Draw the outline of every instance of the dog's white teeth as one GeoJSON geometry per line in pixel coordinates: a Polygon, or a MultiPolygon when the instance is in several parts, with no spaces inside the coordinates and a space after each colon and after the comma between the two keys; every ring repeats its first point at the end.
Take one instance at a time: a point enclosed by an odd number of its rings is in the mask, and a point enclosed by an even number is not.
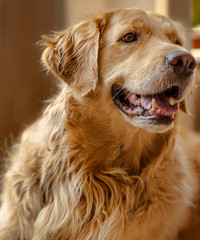
{"type": "Polygon", "coordinates": [[[156,110],[156,101],[153,97],[152,102],[152,110],[156,110]]]}
{"type": "Polygon", "coordinates": [[[173,97],[169,97],[169,102],[171,105],[175,105],[176,103],[174,98],[173,97]]]}
{"type": "Polygon", "coordinates": [[[138,99],[139,98],[135,95],[137,94],[132,94],[133,100],[137,101],[138,99]]]}
{"type": "Polygon", "coordinates": [[[179,108],[180,107],[180,103],[178,103],[177,107],[179,108]]]}

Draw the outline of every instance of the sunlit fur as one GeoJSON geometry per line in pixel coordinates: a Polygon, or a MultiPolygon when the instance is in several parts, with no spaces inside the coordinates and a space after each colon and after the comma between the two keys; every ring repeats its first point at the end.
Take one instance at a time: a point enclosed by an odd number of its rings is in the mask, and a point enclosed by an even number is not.
{"type": "MultiPolygon", "coordinates": [[[[149,61],[152,61],[151,50],[151,42],[154,50],[158,49],[166,54],[166,46],[170,49],[178,49],[183,47],[174,45],[170,39],[161,34],[162,26],[168,25],[177,34],[173,23],[163,17],[162,21],[163,25],[159,24],[161,17],[141,10],[119,10],[92,17],[65,31],[58,33],[51,37],[43,37],[42,43],[45,47],[42,57],[42,62],[46,68],[52,71],[60,78],[59,93],[49,101],[49,104],[40,118],[23,132],[19,142],[14,145],[8,159],[8,168],[3,181],[2,204],[0,212],[0,240],[90,240],[169,240],[182,239],[199,239],[199,228],[200,220],[197,212],[199,185],[197,169],[199,156],[195,143],[192,152],[196,152],[195,161],[189,157],[188,143],[183,140],[177,127],[173,125],[169,129],[163,126],[162,133],[155,127],[154,131],[150,132],[147,125],[138,127],[119,110],[114,104],[111,97],[111,85],[115,82],[119,82],[133,90],[138,89],[141,93],[151,91],[153,87],[157,89],[162,88],[164,83],[155,82],[160,80],[161,70],[158,65],[149,69],[149,61]],[[148,54],[143,54],[143,50],[139,53],[125,51],[128,60],[124,62],[125,55],[112,43],[113,36],[120,33],[122,27],[135,15],[139,18],[152,19],[158,31],[144,42],[142,47],[148,54]],[[135,73],[137,76],[135,82],[130,80],[135,73]],[[145,81],[146,76],[149,84],[145,85],[139,81],[145,81]],[[160,44],[154,45],[156,38],[160,44]]],[[[187,93],[183,93],[183,100],[187,93]]]]}

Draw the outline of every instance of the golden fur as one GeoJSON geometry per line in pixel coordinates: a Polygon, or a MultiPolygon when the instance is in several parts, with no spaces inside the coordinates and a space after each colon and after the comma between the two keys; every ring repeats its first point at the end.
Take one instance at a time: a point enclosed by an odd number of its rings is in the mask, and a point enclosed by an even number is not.
{"type": "MultiPolygon", "coordinates": [[[[138,91],[146,94],[164,89],[166,77],[160,61],[169,50],[184,50],[182,40],[177,25],[166,18],[156,14],[148,13],[138,9],[117,10],[87,19],[65,31],[58,33],[51,37],[43,37],[42,43],[45,47],[42,57],[43,64],[63,80],[59,82],[60,91],[50,102],[41,117],[24,131],[19,142],[14,145],[9,157],[10,162],[3,181],[3,190],[1,198],[0,223],[0,240],[7,240],[87,240],[150,240],[200,239],[199,188],[198,171],[199,167],[199,140],[193,148],[196,152],[195,159],[190,158],[190,151],[185,148],[188,143],[187,136],[183,137],[176,125],[177,120],[169,126],[149,126],[141,121],[131,120],[120,111],[112,101],[111,92],[111,87],[114,82],[118,82],[132,91],[138,91]],[[118,42],[114,43],[119,36],[130,30],[130,23],[136,27],[144,39],[137,48],[133,45],[126,46],[118,42]],[[173,44],[178,40],[179,44],[173,44]]],[[[191,89],[192,80],[188,80],[186,89],[181,100],[184,104],[184,99],[191,89]]]]}

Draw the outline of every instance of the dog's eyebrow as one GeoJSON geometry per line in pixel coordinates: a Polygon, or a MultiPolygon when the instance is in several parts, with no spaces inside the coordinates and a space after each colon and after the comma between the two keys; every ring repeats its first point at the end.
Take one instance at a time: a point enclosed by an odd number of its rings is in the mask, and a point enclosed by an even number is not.
{"type": "Polygon", "coordinates": [[[145,32],[152,32],[152,28],[151,24],[150,24],[146,21],[145,20],[138,17],[139,18],[134,19],[131,23],[131,24],[133,28],[141,30],[145,32]]]}
{"type": "Polygon", "coordinates": [[[166,31],[165,29],[164,35],[167,36],[168,39],[173,43],[177,42],[180,44],[178,45],[183,45],[183,42],[179,36],[176,30],[174,29],[167,29],[166,31]]]}

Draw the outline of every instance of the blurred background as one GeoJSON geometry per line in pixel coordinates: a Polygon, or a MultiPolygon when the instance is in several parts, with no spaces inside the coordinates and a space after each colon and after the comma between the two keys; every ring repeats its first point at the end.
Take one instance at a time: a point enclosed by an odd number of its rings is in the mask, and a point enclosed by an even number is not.
{"type": "MultiPolygon", "coordinates": [[[[0,157],[3,152],[23,129],[27,125],[37,118],[41,112],[44,100],[51,96],[56,90],[55,82],[52,75],[45,72],[40,65],[40,60],[41,50],[35,44],[40,38],[42,34],[48,34],[53,30],[61,30],[70,26],[78,22],[83,16],[99,11],[104,11],[116,8],[128,8],[137,7],[156,12],[161,13],[181,22],[187,30],[187,48],[192,50],[192,51],[200,65],[200,0],[103,0],[0,0],[0,147],[0,157]]],[[[200,90],[195,99],[192,109],[196,116],[190,117],[183,115],[182,120],[187,127],[200,132],[200,114],[197,110],[200,103],[200,90]]]]}

